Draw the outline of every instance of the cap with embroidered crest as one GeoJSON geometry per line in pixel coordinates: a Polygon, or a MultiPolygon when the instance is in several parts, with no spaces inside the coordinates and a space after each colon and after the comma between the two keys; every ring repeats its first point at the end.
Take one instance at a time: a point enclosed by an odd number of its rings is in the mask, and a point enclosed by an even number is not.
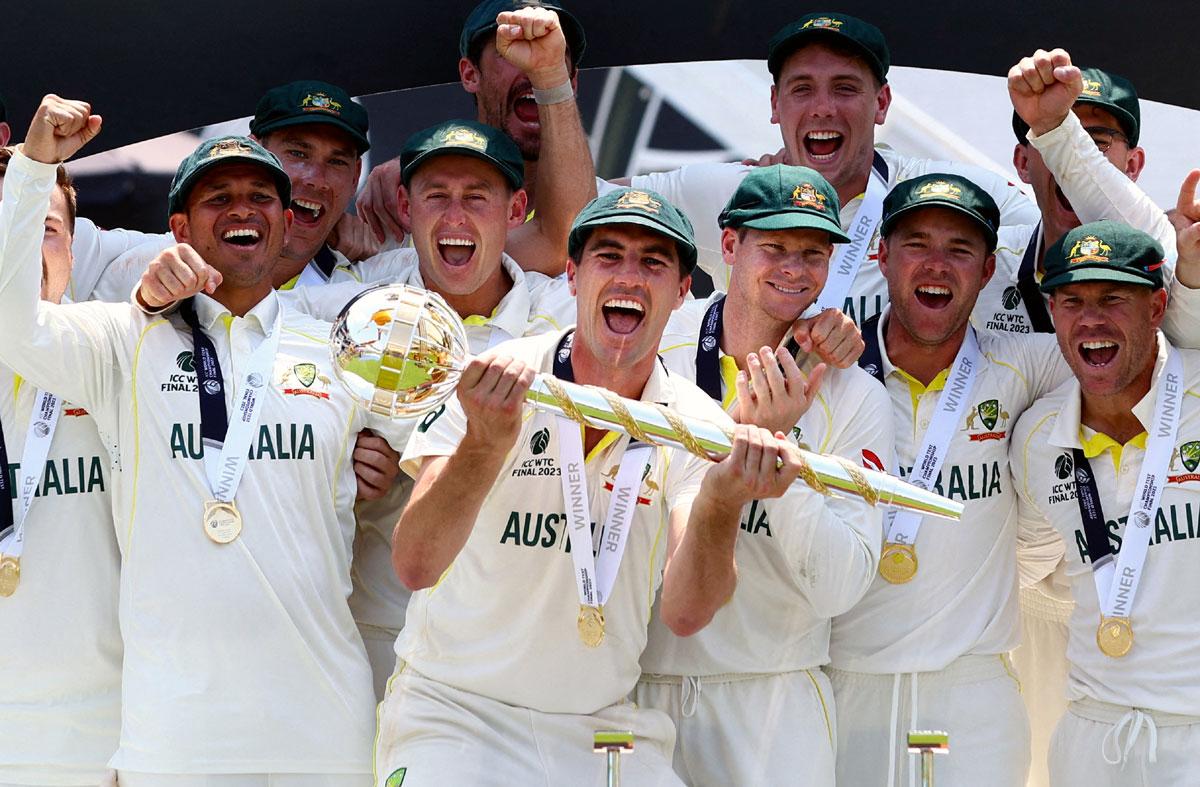
{"type": "Polygon", "coordinates": [[[1078,282],[1101,281],[1132,284],[1158,289],[1164,286],[1163,268],[1165,255],[1162,246],[1148,234],[1119,222],[1104,220],[1082,225],[1071,230],[1046,251],[1044,262],[1044,276],[1040,287],[1043,292],[1050,293],[1062,286],[1078,282]]]}
{"type": "Polygon", "coordinates": [[[632,224],[648,228],[673,240],[678,248],[682,269],[688,274],[694,269],[697,257],[693,226],[686,216],[662,196],[654,191],[628,188],[620,188],[601,195],[591,201],[580,211],[572,225],[568,239],[568,255],[577,260],[590,232],[597,226],[617,224],[632,224]]]}
{"type": "Polygon", "coordinates": [[[897,184],[885,198],[880,233],[885,237],[890,234],[900,217],[914,210],[929,207],[941,207],[959,211],[975,221],[985,233],[989,253],[995,250],[1000,219],[1000,212],[994,200],[989,193],[967,178],[952,173],[929,173],[897,184]]]}
{"type": "Polygon", "coordinates": [[[722,228],[746,227],[764,230],[812,229],[828,232],[833,243],[843,243],[851,240],[840,227],[840,203],[836,192],[824,177],[811,168],[781,165],[752,168],[743,179],[718,218],[718,222],[722,228]]]}
{"type": "Polygon", "coordinates": [[[890,52],[882,32],[878,27],[850,15],[836,12],[814,12],[806,15],[782,28],[773,36],[768,45],[768,69],[777,82],[783,64],[792,53],[809,43],[824,40],[847,44],[863,58],[880,83],[886,83],[890,62],[890,52]]]}
{"type": "Polygon", "coordinates": [[[260,139],[271,132],[287,127],[308,124],[328,124],[343,131],[349,135],[361,155],[371,147],[368,138],[369,123],[366,109],[354,102],[349,94],[340,87],[313,79],[293,82],[270,89],[260,99],[250,126],[251,134],[260,139]]]}
{"type": "MultiPolygon", "coordinates": [[[[1097,68],[1082,68],[1081,73],[1083,86],[1081,94],[1076,98],[1075,105],[1092,105],[1109,112],[1120,126],[1119,130],[1127,137],[1130,147],[1137,147],[1140,134],[1140,103],[1133,83],[1123,77],[1097,68]]],[[[1012,117],[1013,129],[1019,142],[1025,143],[1030,128],[1015,111],[1012,117]]]]}
{"type": "Polygon", "coordinates": [[[586,39],[582,25],[558,0],[484,0],[475,7],[467,17],[460,35],[459,50],[460,57],[467,57],[473,46],[481,37],[488,36],[494,37],[497,27],[496,17],[503,12],[514,11],[527,7],[540,7],[555,11],[559,19],[573,65],[578,66],[586,46],[586,39]]]}
{"type": "Polygon", "coordinates": [[[204,141],[186,158],[180,163],[171,185],[168,197],[168,214],[185,212],[188,195],[201,177],[215,167],[233,163],[249,163],[261,166],[268,172],[276,186],[280,200],[285,208],[291,204],[291,182],[276,156],[248,137],[236,136],[226,136],[204,141]]]}
{"type": "Polygon", "coordinates": [[[433,158],[446,155],[462,155],[478,158],[495,166],[514,189],[522,189],[524,182],[524,160],[515,143],[503,132],[491,126],[468,120],[451,120],[419,131],[409,137],[403,145],[400,156],[402,183],[408,187],[414,174],[424,163],[433,158]]]}

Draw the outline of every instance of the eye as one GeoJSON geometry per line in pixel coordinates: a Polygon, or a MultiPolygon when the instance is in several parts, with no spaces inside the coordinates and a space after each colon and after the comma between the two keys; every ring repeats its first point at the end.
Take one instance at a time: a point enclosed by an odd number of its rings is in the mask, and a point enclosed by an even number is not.
{"type": "Polygon", "coordinates": [[[345,159],[336,157],[329,160],[329,165],[340,168],[347,168],[350,166],[350,162],[345,159]]]}
{"type": "Polygon", "coordinates": [[[301,159],[308,159],[307,153],[301,150],[297,149],[288,149],[286,152],[289,157],[301,159]]]}
{"type": "Polygon", "coordinates": [[[255,192],[252,196],[252,200],[258,203],[267,203],[275,201],[276,197],[274,195],[263,192],[255,192]]]}

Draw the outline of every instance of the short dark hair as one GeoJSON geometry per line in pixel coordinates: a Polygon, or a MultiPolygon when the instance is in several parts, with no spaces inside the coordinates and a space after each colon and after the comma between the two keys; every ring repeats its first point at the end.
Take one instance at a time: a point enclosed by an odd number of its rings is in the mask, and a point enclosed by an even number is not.
{"type": "MultiPolygon", "coordinates": [[[[72,178],[63,164],[59,164],[56,171],[56,185],[62,192],[65,198],[67,209],[67,218],[70,231],[74,233],[77,214],[77,192],[72,178]]],[[[4,177],[9,163],[15,151],[14,147],[0,147],[0,178],[4,177]]]]}

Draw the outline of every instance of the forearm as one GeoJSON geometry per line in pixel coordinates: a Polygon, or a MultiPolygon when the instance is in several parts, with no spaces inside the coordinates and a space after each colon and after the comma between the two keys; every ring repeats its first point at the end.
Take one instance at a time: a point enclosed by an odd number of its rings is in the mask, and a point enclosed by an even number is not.
{"type": "Polygon", "coordinates": [[[41,248],[50,194],[55,186],[56,166],[33,161],[17,151],[12,157],[3,185],[3,199],[0,203],[0,313],[4,313],[4,341],[0,343],[0,357],[11,363],[11,356],[19,356],[29,349],[25,345],[35,332],[42,270],[41,248]]]}
{"type": "Polygon", "coordinates": [[[679,541],[667,564],[664,574],[660,613],[667,626],[679,636],[690,636],[707,625],[717,610],[731,598],[736,586],[737,576],[735,549],[741,505],[725,499],[706,482],[692,503],[679,541]]]}
{"type": "Polygon", "coordinates": [[[477,442],[468,434],[450,457],[431,459],[423,469],[412,496],[397,524],[393,536],[393,565],[399,579],[409,588],[415,590],[433,585],[455,559],[468,539],[484,500],[495,482],[507,453],[477,442]]]}

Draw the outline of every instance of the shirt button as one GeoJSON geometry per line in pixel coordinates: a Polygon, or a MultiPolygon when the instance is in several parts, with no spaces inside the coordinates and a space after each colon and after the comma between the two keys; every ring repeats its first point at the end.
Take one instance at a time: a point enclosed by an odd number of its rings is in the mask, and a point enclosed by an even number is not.
{"type": "Polygon", "coordinates": [[[924,430],[928,429],[930,423],[929,419],[921,419],[919,423],[920,429],[924,430]]]}

